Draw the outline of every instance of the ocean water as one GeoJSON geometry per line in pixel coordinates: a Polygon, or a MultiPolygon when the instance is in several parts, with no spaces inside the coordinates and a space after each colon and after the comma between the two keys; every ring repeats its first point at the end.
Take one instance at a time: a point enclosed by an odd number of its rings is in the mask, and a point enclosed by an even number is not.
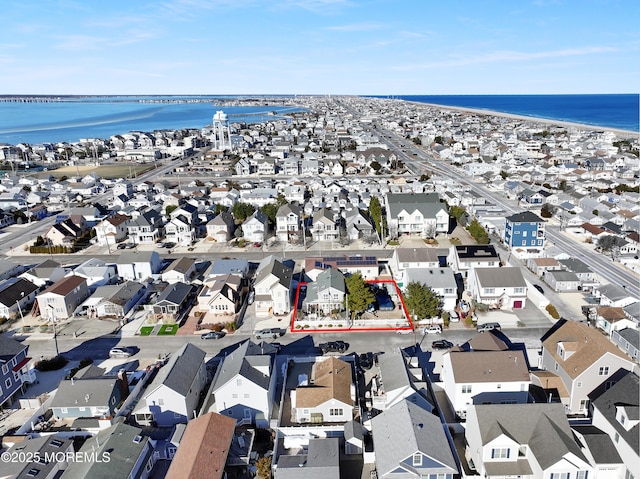
{"type": "Polygon", "coordinates": [[[590,95],[420,95],[400,96],[396,97],[404,100],[424,103],[480,109],[544,119],[571,122],[603,127],[627,130],[636,132],[640,131],[640,94],[592,94],[590,95]]]}
{"type": "MultiPolygon", "coordinates": [[[[150,131],[163,129],[200,128],[212,123],[212,118],[217,110],[222,110],[229,115],[229,121],[244,121],[253,123],[275,118],[267,114],[273,112],[284,114],[292,112],[293,108],[273,106],[224,106],[214,105],[213,100],[202,102],[178,102],[152,103],[138,101],[145,100],[167,98],[168,97],[88,97],[86,98],[68,98],[63,101],[22,103],[12,102],[0,102],[0,143],[18,144],[22,142],[33,144],[64,141],[75,142],[82,138],[108,138],[113,135],[126,133],[130,131],[150,131]]],[[[204,97],[170,97],[171,100],[196,98],[200,99],[204,97]]]]}

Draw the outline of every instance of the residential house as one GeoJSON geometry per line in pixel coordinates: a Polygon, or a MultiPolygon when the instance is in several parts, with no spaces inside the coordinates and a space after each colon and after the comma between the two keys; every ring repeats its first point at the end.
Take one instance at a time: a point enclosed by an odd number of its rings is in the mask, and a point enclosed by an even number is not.
{"type": "Polygon", "coordinates": [[[94,227],[97,243],[103,246],[107,245],[112,246],[119,242],[123,241],[127,236],[127,222],[129,217],[123,214],[116,214],[101,221],[94,227]]]}
{"type": "Polygon", "coordinates": [[[548,270],[544,272],[543,279],[555,292],[572,292],[580,290],[580,280],[576,274],[570,271],[556,270],[548,270]]]}
{"type": "Polygon", "coordinates": [[[447,233],[449,228],[449,215],[444,204],[440,200],[439,195],[435,193],[412,194],[404,193],[395,194],[389,193],[385,199],[389,234],[393,237],[408,234],[417,234],[424,238],[431,238],[440,233],[447,233]]]}
{"type": "Polygon", "coordinates": [[[468,462],[472,464],[478,477],[491,478],[518,476],[524,479],[569,477],[584,478],[593,476],[595,472],[577,441],[566,417],[563,407],[557,403],[474,405],[469,407],[465,431],[466,455],[468,462]]]}
{"type": "Polygon", "coordinates": [[[576,258],[567,258],[558,260],[562,267],[562,268],[575,274],[578,278],[580,282],[580,289],[583,291],[590,291],[595,287],[599,285],[599,282],[595,273],[588,265],[581,260],[576,258]]]}
{"type": "Polygon", "coordinates": [[[194,226],[192,225],[187,217],[183,215],[179,215],[172,218],[164,225],[165,238],[168,242],[172,242],[178,245],[189,246],[196,240],[196,231],[194,226]]]}
{"type": "Polygon", "coordinates": [[[625,287],[617,284],[608,284],[598,287],[594,292],[594,296],[600,299],[600,305],[604,306],[625,307],[637,301],[637,299],[627,292],[625,287]]]}
{"type": "Polygon", "coordinates": [[[523,277],[519,267],[503,267],[501,268],[473,268],[469,275],[468,282],[468,288],[479,303],[487,304],[490,308],[505,309],[520,309],[525,307],[527,296],[527,285],[523,277]]]}
{"type": "Polygon", "coordinates": [[[457,416],[464,419],[470,406],[476,404],[493,404],[526,403],[529,397],[530,378],[526,359],[522,351],[478,351],[474,350],[461,352],[451,351],[444,354],[441,376],[445,392],[457,416]]]}
{"type": "Polygon", "coordinates": [[[177,451],[166,474],[164,479],[182,479],[186,477],[190,479],[222,479],[226,477],[225,466],[232,444],[236,422],[231,418],[212,412],[189,421],[184,431],[177,451]]]}
{"type": "Polygon", "coordinates": [[[211,238],[218,242],[226,242],[232,239],[235,228],[234,216],[228,212],[224,211],[220,213],[213,219],[206,224],[207,237],[211,238]]]}
{"type": "Polygon", "coordinates": [[[347,237],[352,241],[370,238],[376,233],[372,222],[359,208],[345,209],[344,215],[344,219],[347,237]]]}
{"type": "MultiPolygon", "coordinates": [[[[405,271],[405,280],[404,287],[410,283],[415,282],[428,287],[441,298],[441,310],[450,311],[455,309],[458,297],[458,292],[457,281],[451,268],[447,267],[437,268],[410,268],[405,271]]],[[[427,318],[413,318],[416,319],[429,319],[427,318]]],[[[410,315],[413,312],[409,311],[410,315]]]]}
{"type": "Polygon", "coordinates": [[[546,271],[554,271],[561,270],[562,266],[558,260],[554,258],[542,257],[535,257],[533,258],[529,258],[527,262],[527,266],[536,276],[543,277],[546,271]]]}
{"type": "Polygon", "coordinates": [[[153,314],[162,315],[168,319],[177,320],[180,315],[191,303],[194,287],[190,284],[179,282],[175,282],[168,285],[155,299],[153,303],[153,314]]]}
{"type": "Polygon", "coordinates": [[[207,311],[215,315],[232,315],[238,312],[241,305],[241,294],[243,291],[243,278],[239,275],[231,274],[221,275],[212,278],[208,278],[198,296],[198,306],[201,311],[207,311]]]}
{"type": "Polygon", "coordinates": [[[339,270],[332,268],[328,268],[319,273],[315,281],[307,284],[306,295],[304,299],[302,308],[307,314],[312,313],[323,315],[331,314],[334,311],[342,311],[346,290],[345,277],[339,270]]]}
{"type": "Polygon", "coordinates": [[[243,222],[242,227],[243,237],[246,241],[254,243],[262,243],[266,240],[269,229],[269,218],[265,213],[257,209],[252,215],[243,222]]]}
{"type": "Polygon", "coordinates": [[[201,393],[207,381],[207,374],[204,360],[205,352],[188,342],[172,355],[166,365],[163,366],[144,392],[133,412],[136,422],[141,425],[148,425],[169,426],[181,423],[186,423],[195,417],[201,393]]]}
{"type": "Polygon", "coordinates": [[[159,211],[153,207],[148,209],[131,217],[126,223],[128,235],[131,241],[135,244],[153,244],[157,242],[162,235],[162,217],[159,211]]]}
{"type": "Polygon", "coordinates": [[[0,284],[0,317],[9,318],[20,315],[22,318],[24,309],[33,302],[39,289],[36,285],[23,278],[16,278],[4,282],[0,284]]]}
{"type": "Polygon", "coordinates": [[[373,418],[371,424],[375,449],[375,463],[378,478],[407,478],[436,477],[444,479],[452,479],[458,476],[458,466],[450,445],[452,442],[445,432],[439,417],[413,403],[409,399],[405,399],[373,418]]]}
{"type": "Polygon", "coordinates": [[[127,281],[123,283],[115,285],[106,285],[98,287],[90,298],[83,305],[83,309],[86,305],[88,317],[102,319],[106,318],[121,319],[125,317],[142,299],[145,295],[146,289],[143,284],[133,281],[127,281]]]}
{"type": "Polygon", "coordinates": [[[466,279],[471,268],[496,268],[500,266],[500,257],[492,244],[486,245],[456,245],[452,246],[447,260],[449,265],[456,271],[462,273],[466,279]]]}
{"type": "Polygon", "coordinates": [[[37,302],[34,306],[44,318],[54,321],[69,318],[89,295],[86,278],[73,275],[61,279],[52,285],[37,296],[37,302]]]}
{"type": "Polygon", "coordinates": [[[250,349],[251,341],[244,341],[236,350],[225,356],[222,363],[217,370],[207,395],[203,412],[216,412],[233,418],[239,423],[249,423],[264,428],[269,427],[275,389],[276,374],[273,374],[272,358],[268,355],[258,355],[252,354],[250,349]]]}
{"type": "Polygon", "coordinates": [[[34,477],[43,478],[58,478],[68,465],[67,457],[74,457],[75,453],[72,440],[56,434],[39,437],[24,436],[24,440],[15,443],[4,452],[10,456],[6,457],[26,458],[22,461],[7,461],[3,463],[2,477],[9,479],[18,479],[34,477]]]}
{"type": "Polygon", "coordinates": [[[339,235],[339,228],[332,211],[325,208],[321,208],[313,214],[313,221],[311,229],[312,236],[315,241],[333,241],[338,239],[339,235]]]}
{"type": "Polygon", "coordinates": [[[540,251],[544,248],[545,232],[543,220],[529,210],[506,217],[505,232],[504,240],[506,245],[513,250],[522,250],[532,252],[533,250],[540,251]]]}
{"type": "Polygon", "coordinates": [[[255,274],[254,284],[255,296],[255,311],[257,316],[282,315],[289,313],[292,307],[291,292],[293,269],[271,256],[262,260],[255,274]]]}
{"type": "Polygon", "coordinates": [[[13,278],[24,272],[27,269],[24,265],[16,263],[7,259],[0,258],[0,280],[4,280],[8,279],[13,278]]]}
{"type": "Polygon", "coordinates": [[[86,224],[80,224],[76,224],[70,217],[60,222],[53,224],[47,231],[44,236],[45,241],[52,246],[65,246],[69,247],[86,232],[86,224]]]}
{"type": "Polygon", "coordinates": [[[379,275],[379,266],[377,257],[373,256],[333,256],[323,257],[309,256],[305,258],[305,274],[310,280],[315,281],[320,273],[326,269],[331,268],[338,269],[345,275],[358,273],[362,275],[363,279],[368,280],[378,279],[379,275]]]}
{"type": "Polygon", "coordinates": [[[637,361],[640,359],[640,330],[633,328],[625,328],[618,330],[614,330],[611,335],[611,340],[630,357],[637,361]]]}
{"type": "Polygon", "coordinates": [[[79,371],[70,379],[63,379],[59,384],[50,406],[53,414],[56,418],[81,418],[113,416],[129,394],[128,381],[124,369],[116,375],[105,375],[105,369],[93,365],[89,365],[79,371]]]}
{"type": "Polygon", "coordinates": [[[415,359],[399,348],[390,353],[378,356],[379,375],[372,380],[371,395],[371,403],[373,410],[384,411],[405,400],[410,402],[429,412],[434,411],[434,406],[430,400],[429,387],[427,383],[428,379],[424,374],[420,366],[415,364],[415,359]]]}
{"type": "Polygon", "coordinates": [[[589,408],[589,400],[588,395],[599,386],[609,382],[615,377],[619,370],[634,370],[634,363],[628,357],[596,329],[590,327],[586,324],[572,321],[560,320],[542,339],[542,353],[539,359],[539,367],[553,373],[559,377],[568,393],[568,397],[563,398],[567,414],[588,414],[589,408]]]}
{"type": "Polygon", "coordinates": [[[618,477],[632,478],[636,477],[640,468],[640,419],[638,415],[640,404],[639,396],[640,384],[638,374],[628,373],[598,397],[593,400],[592,407],[592,424],[613,439],[614,445],[624,464],[625,472],[618,477]]]}
{"type": "Polygon", "coordinates": [[[98,432],[96,436],[85,442],[78,452],[80,457],[88,457],[105,458],[104,460],[86,461],[72,461],[61,477],[61,479],[127,478],[136,479],[147,479],[154,465],[153,450],[149,437],[144,436],[141,429],[119,421],[111,426],[98,432]]]}
{"type": "Polygon", "coordinates": [[[117,272],[119,277],[124,280],[129,280],[144,281],[157,276],[160,272],[162,264],[162,260],[157,252],[153,251],[136,251],[128,250],[122,252],[116,261],[117,272]]]}
{"type": "Polygon", "coordinates": [[[18,341],[3,334],[0,334],[0,407],[4,408],[5,404],[10,405],[17,395],[22,392],[23,383],[36,382],[35,372],[27,370],[27,366],[31,358],[27,357],[28,346],[18,341]]]}
{"type": "Polygon", "coordinates": [[[196,263],[194,259],[185,257],[181,257],[174,260],[162,273],[161,277],[162,281],[172,284],[178,282],[187,283],[192,280],[196,273],[196,263]]]}
{"type": "Polygon", "coordinates": [[[596,316],[595,323],[596,327],[601,329],[610,336],[612,335],[613,331],[629,328],[637,328],[638,326],[636,322],[626,316],[624,308],[608,306],[601,306],[596,309],[596,316]]]}
{"type": "Polygon", "coordinates": [[[52,284],[65,276],[67,272],[59,263],[51,259],[47,259],[41,263],[28,269],[28,270],[18,276],[25,279],[26,279],[39,287],[42,287],[48,284],[52,284]]]}
{"type": "Polygon", "coordinates": [[[328,437],[324,438],[314,438],[310,439],[307,448],[296,454],[282,454],[278,457],[275,472],[275,479],[297,479],[301,477],[309,478],[340,479],[340,465],[339,438],[335,437],[328,437]]]}
{"type": "Polygon", "coordinates": [[[322,424],[327,423],[343,423],[353,419],[355,400],[355,387],[352,383],[352,369],[350,364],[335,357],[324,357],[319,359],[313,364],[311,382],[299,385],[292,394],[292,421],[298,423],[322,424]]]}
{"type": "Polygon", "coordinates": [[[66,275],[71,275],[71,274],[85,278],[87,281],[87,287],[91,292],[100,286],[114,283],[117,279],[117,274],[115,265],[105,263],[104,261],[94,258],[90,258],[78,266],[71,272],[66,275]]]}
{"type": "Polygon", "coordinates": [[[289,203],[280,207],[276,215],[276,236],[281,241],[292,241],[298,238],[301,233],[302,223],[302,214],[300,206],[296,203],[289,203]]]}
{"type": "Polygon", "coordinates": [[[407,283],[406,278],[406,271],[410,268],[437,268],[441,266],[440,258],[442,255],[442,251],[438,249],[426,247],[420,248],[402,248],[400,247],[395,249],[389,263],[392,270],[394,279],[397,283],[399,288],[404,289],[407,283]]]}

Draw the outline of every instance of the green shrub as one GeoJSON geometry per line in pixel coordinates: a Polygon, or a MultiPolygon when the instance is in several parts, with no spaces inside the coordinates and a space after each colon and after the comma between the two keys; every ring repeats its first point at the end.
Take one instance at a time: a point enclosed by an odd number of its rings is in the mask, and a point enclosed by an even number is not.
{"type": "Polygon", "coordinates": [[[49,359],[43,359],[35,363],[35,367],[38,371],[42,371],[42,372],[59,370],[63,368],[69,361],[63,356],[59,355],[49,359]]]}

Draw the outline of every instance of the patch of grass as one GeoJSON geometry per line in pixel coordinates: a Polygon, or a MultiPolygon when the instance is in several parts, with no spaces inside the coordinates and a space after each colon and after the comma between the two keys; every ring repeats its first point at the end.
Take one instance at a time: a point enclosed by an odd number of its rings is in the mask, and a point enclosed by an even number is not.
{"type": "Polygon", "coordinates": [[[158,333],[158,335],[174,335],[177,333],[178,329],[178,325],[176,324],[165,324],[167,325],[162,325],[158,333]]]}
{"type": "Polygon", "coordinates": [[[154,326],[142,326],[140,329],[140,335],[143,336],[150,336],[154,328],[154,326]]]}

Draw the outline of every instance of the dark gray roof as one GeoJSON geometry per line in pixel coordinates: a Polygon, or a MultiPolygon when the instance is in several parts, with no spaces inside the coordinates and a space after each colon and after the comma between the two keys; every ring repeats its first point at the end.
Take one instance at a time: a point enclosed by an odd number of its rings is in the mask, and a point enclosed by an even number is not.
{"type": "Polygon", "coordinates": [[[638,376],[632,373],[628,373],[601,395],[593,401],[594,408],[598,410],[606,420],[629,446],[633,451],[638,451],[640,446],[640,424],[637,423],[627,431],[623,425],[615,418],[620,408],[624,408],[629,421],[633,419],[632,414],[637,420],[640,403],[640,396],[638,392],[640,389],[640,384],[638,376]]]}
{"type": "Polygon", "coordinates": [[[589,450],[597,464],[621,464],[622,460],[613,443],[610,436],[598,428],[593,426],[576,426],[572,428],[584,438],[585,445],[589,450]]]}
{"type": "Polygon", "coordinates": [[[112,393],[117,386],[118,377],[114,376],[103,376],[101,377],[91,377],[84,379],[74,379],[64,380],[59,383],[57,391],[50,405],[52,408],[81,406],[90,407],[108,407],[112,393]]]}
{"type": "Polygon", "coordinates": [[[199,372],[205,357],[205,352],[191,343],[187,343],[171,356],[167,364],[161,368],[158,374],[151,385],[147,388],[147,392],[151,392],[161,385],[168,387],[179,394],[186,397],[193,382],[195,377],[199,372]]]}
{"type": "Polygon", "coordinates": [[[246,341],[224,359],[220,372],[212,389],[213,393],[220,388],[239,375],[254,383],[265,390],[269,390],[269,385],[270,377],[260,371],[255,367],[271,367],[271,359],[269,355],[252,356],[248,355],[248,349],[252,341],[246,341]]]}
{"type": "Polygon", "coordinates": [[[558,260],[561,264],[565,266],[567,270],[576,273],[587,273],[592,272],[592,269],[585,263],[579,259],[573,258],[563,259],[558,260]]]}
{"type": "MultiPolygon", "coordinates": [[[[28,458],[47,457],[54,454],[65,453],[73,441],[58,435],[48,436],[33,438],[26,437],[24,441],[15,443],[8,451],[10,453],[22,454],[28,458]]],[[[42,462],[36,461],[27,462],[23,461],[8,461],[3,463],[2,469],[3,477],[10,477],[13,479],[29,479],[33,478],[34,474],[28,475],[29,471],[38,471],[35,477],[47,477],[59,464],[55,461],[42,462]]]]}
{"type": "Polygon", "coordinates": [[[475,408],[478,421],[482,444],[487,444],[502,434],[506,434],[520,444],[528,446],[542,468],[545,469],[561,460],[565,454],[571,453],[586,462],[587,460],[577,444],[565,414],[564,407],[561,403],[538,403],[536,404],[514,404],[482,405],[470,406],[475,408]]]}
{"type": "MultiPolygon", "coordinates": [[[[452,451],[439,418],[407,400],[403,400],[372,419],[372,428],[376,454],[376,462],[378,473],[382,476],[396,469],[406,459],[415,453],[419,452],[431,459],[431,461],[423,461],[424,467],[420,468],[420,474],[433,473],[458,474],[458,469],[452,451]]],[[[412,469],[412,465],[405,463],[403,467],[412,469]]]]}
{"type": "Polygon", "coordinates": [[[578,282],[580,281],[578,277],[575,273],[570,271],[554,270],[548,270],[544,273],[553,277],[557,281],[565,281],[578,282]]]}
{"type": "Polygon", "coordinates": [[[160,303],[164,301],[174,304],[179,305],[183,303],[192,290],[192,286],[188,284],[180,282],[176,282],[167,286],[158,296],[156,303],[160,303]]]}
{"type": "Polygon", "coordinates": [[[625,314],[631,318],[635,319],[636,321],[640,321],[640,301],[635,302],[623,307],[625,314]]]}
{"type": "Polygon", "coordinates": [[[299,479],[303,477],[306,479],[340,479],[339,455],[339,440],[336,436],[331,438],[313,438],[309,440],[307,454],[285,455],[280,455],[277,465],[276,479],[299,479]]]}
{"type": "Polygon", "coordinates": [[[143,436],[141,429],[119,422],[114,425],[101,431],[94,437],[87,440],[79,451],[88,454],[93,454],[97,457],[102,457],[103,453],[108,453],[110,461],[73,461],[62,475],[62,479],[102,479],[125,478],[130,476],[142,455],[145,456],[139,461],[143,466],[147,462],[152,453],[152,448],[147,446],[148,438],[143,436]]]}
{"type": "Polygon", "coordinates": [[[481,260],[499,260],[500,258],[493,245],[456,245],[455,250],[457,255],[460,260],[472,260],[476,261],[481,260]]]}
{"type": "Polygon", "coordinates": [[[637,329],[629,328],[625,328],[617,331],[620,337],[621,337],[631,345],[635,347],[636,349],[640,349],[640,333],[637,329]]]}
{"type": "Polygon", "coordinates": [[[611,283],[598,287],[598,291],[601,296],[605,296],[614,302],[631,296],[621,285],[611,283]]]}
{"type": "Polygon", "coordinates": [[[3,334],[0,334],[0,362],[5,362],[9,361],[18,354],[28,347],[14,339],[7,336],[3,334]]]}
{"type": "Polygon", "coordinates": [[[506,218],[509,222],[514,223],[518,222],[523,223],[545,223],[542,219],[533,213],[529,211],[525,211],[523,212],[514,214],[506,218]]]}
{"type": "Polygon", "coordinates": [[[264,265],[261,263],[257,271],[254,283],[257,284],[266,278],[271,275],[275,276],[280,284],[287,287],[290,287],[292,278],[293,270],[275,258],[271,257],[271,261],[264,265]]]}

